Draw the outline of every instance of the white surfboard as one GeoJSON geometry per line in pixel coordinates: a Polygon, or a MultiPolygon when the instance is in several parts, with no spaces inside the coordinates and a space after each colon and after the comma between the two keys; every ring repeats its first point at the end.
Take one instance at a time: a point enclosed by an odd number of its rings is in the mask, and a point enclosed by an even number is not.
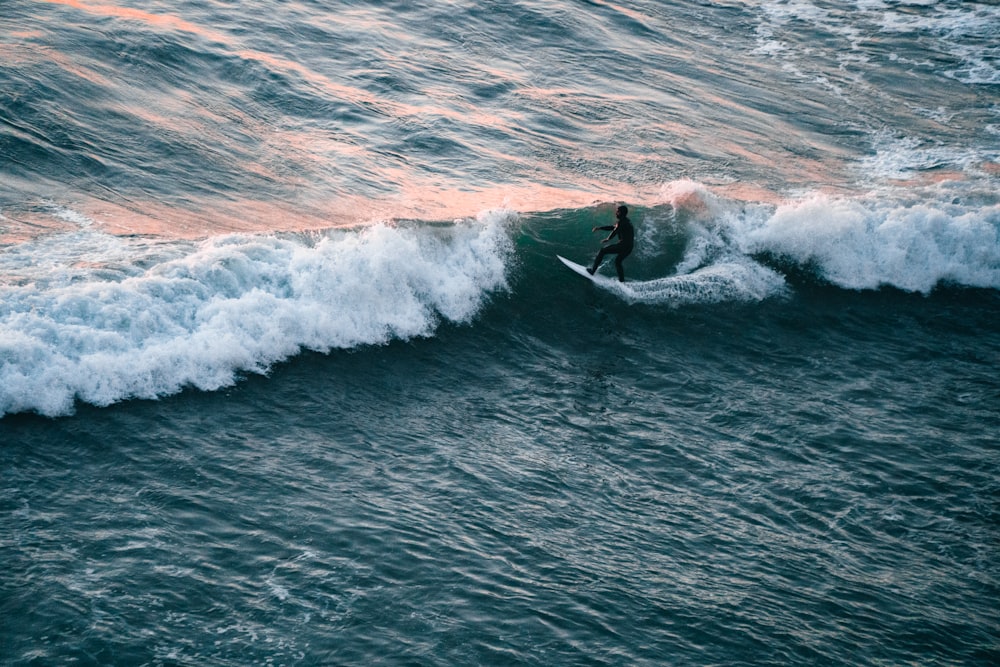
{"type": "Polygon", "coordinates": [[[590,274],[586,268],[557,254],[558,259],[569,268],[576,273],[594,282],[603,286],[611,286],[615,285],[616,281],[599,274],[590,274]]]}

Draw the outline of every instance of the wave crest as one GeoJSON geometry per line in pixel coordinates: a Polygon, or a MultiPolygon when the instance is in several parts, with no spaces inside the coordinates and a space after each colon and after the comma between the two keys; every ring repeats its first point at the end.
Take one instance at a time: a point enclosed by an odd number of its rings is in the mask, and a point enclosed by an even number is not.
{"type": "Polygon", "coordinates": [[[477,220],[436,227],[375,225],[361,230],[329,232],[318,238],[235,235],[212,239],[143,270],[136,265],[120,266],[122,240],[95,233],[68,235],[63,241],[86,245],[89,261],[82,267],[77,256],[59,270],[49,266],[47,276],[64,275],[64,280],[24,278],[0,289],[0,415],[31,410],[50,416],[70,414],[76,400],[102,406],[130,398],[153,398],[178,392],[187,385],[209,391],[233,384],[241,372],[265,373],[270,366],[305,349],[325,351],[430,335],[441,320],[466,322],[473,318],[493,292],[507,288],[507,266],[512,247],[509,225],[516,216],[508,210],[482,213],[477,220]]]}
{"type": "Polygon", "coordinates": [[[758,225],[750,225],[741,238],[745,252],[753,254],[766,254],[790,260],[801,266],[811,267],[820,277],[835,285],[849,289],[875,289],[885,286],[927,294],[940,284],[949,283],[969,287],[1000,288],[1000,205],[972,206],[933,204],[899,205],[888,202],[850,200],[818,196],[779,207],[758,225]]]}

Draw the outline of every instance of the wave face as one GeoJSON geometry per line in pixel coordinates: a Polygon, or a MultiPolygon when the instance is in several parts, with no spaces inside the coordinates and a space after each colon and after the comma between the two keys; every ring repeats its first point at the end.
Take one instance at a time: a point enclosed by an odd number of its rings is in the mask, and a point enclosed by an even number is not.
{"type": "MultiPolygon", "coordinates": [[[[914,203],[880,191],[853,198],[816,194],[775,205],[727,199],[692,181],[679,181],[663,187],[661,203],[639,213],[637,250],[626,262],[631,280],[613,289],[629,302],[671,305],[698,303],[754,302],[787,294],[791,284],[803,277],[847,290],[875,290],[888,287],[927,295],[939,286],[1000,289],[1000,205],[974,197],[959,198],[949,187],[926,193],[914,203]]],[[[563,250],[580,254],[581,247],[563,250]]]]}
{"type": "MultiPolygon", "coordinates": [[[[197,242],[115,237],[87,227],[4,248],[0,257],[5,283],[0,290],[0,412],[70,413],[76,401],[103,406],[125,399],[167,396],[188,386],[209,391],[232,385],[244,373],[261,373],[304,350],[327,352],[434,335],[442,321],[474,327],[498,294],[529,310],[553,279],[567,289],[583,288],[570,273],[553,272],[556,253],[589,262],[598,247],[599,236],[589,230],[611,221],[611,206],[599,206],[523,215],[502,208],[452,223],[409,222],[300,234],[232,234],[197,242]]],[[[790,298],[803,283],[826,284],[845,291],[893,289],[927,295],[941,287],[1000,289],[1000,205],[945,202],[940,195],[921,204],[892,202],[880,195],[850,199],[819,195],[777,205],[725,199],[697,183],[682,180],[664,187],[661,204],[632,210],[638,239],[636,252],[626,261],[627,282],[606,289],[621,306],[642,305],[669,309],[700,304],[713,306],[790,298]]],[[[610,259],[601,270],[614,274],[610,259]]]]}
{"type": "Polygon", "coordinates": [[[60,235],[8,249],[0,257],[8,283],[0,289],[0,413],[34,410],[46,415],[67,414],[76,400],[102,406],[127,398],[150,398],[175,393],[187,385],[208,391],[231,385],[241,372],[261,372],[304,349],[326,351],[430,335],[440,321],[469,322],[492,293],[505,289],[510,253],[509,232],[512,213],[499,211],[454,226],[427,228],[379,225],[356,231],[338,231],[308,236],[230,235],[192,244],[135,242],[94,232],[60,235]]]}

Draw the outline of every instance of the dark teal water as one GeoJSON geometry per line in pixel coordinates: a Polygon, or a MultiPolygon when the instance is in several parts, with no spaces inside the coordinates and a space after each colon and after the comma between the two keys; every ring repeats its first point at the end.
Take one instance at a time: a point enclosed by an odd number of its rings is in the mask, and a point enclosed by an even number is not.
{"type": "Polygon", "coordinates": [[[1000,247],[997,7],[983,3],[566,3],[151,3],[8,0],[0,15],[0,665],[132,665],[993,665],[1000,661],[1000,247]],[[597,286],[564,269],[555,255],[588,262],[617,200],[629,203],[638,234],[625,285],[597,286]]]}
{"type": "Polygon", "coordinates": [[[2,421],[4,654],[8,663],[183,664],[899,664],[991,664],[997,659],[997,556],[1000,300],[994,290],[942,289],[927,297],[892,291],[859,293],[805,281],[788,297],[747,304],[629,305],[564,270],[536,240],[521,236],[511,290],[490,300],[474,324],[442,326],[433,337],[328,354],[305,353],[221,392],[189,390],[170,398],[80,409],[69,419],[9,416],[2,421]]]}

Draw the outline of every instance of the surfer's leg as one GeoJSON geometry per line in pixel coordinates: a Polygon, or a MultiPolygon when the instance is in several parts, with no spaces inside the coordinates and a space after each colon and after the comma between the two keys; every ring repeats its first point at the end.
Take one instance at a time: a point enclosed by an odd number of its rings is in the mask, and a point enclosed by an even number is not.
{"type": "Polygon", "coordinates": [[[602,247],[594,261],[592,268],[589,269],[589,273],[594,274],[607,254],[614,254],[619,252],[620,248],[620,244],[616,244],[608,246],[602,247]]]}
{"type": "Polygon", "coordinates": [[[601,248],[593,263],[592,267],[587,271],[592,275],[596,272],[604,258],[607,252],[607,248],[601,248]]]}
{"type": "Polygon", "coordinates": [[[615,261],[615,265],[620,282],[625,282],[624,274],[623,261],[624,257],[622,254],[618,254],[615,261]]]}
{"type": "MultiPolygon", "coordinates": [[[[615,264],[620,283],[621,282],[625,282],[624,273],[623,262],[625,258],[629,255],[631,250],[623,252],[617,252],[616,257],[615,264]]],[[[616,246],[617,248],[621,246],[616,246]]]]}

